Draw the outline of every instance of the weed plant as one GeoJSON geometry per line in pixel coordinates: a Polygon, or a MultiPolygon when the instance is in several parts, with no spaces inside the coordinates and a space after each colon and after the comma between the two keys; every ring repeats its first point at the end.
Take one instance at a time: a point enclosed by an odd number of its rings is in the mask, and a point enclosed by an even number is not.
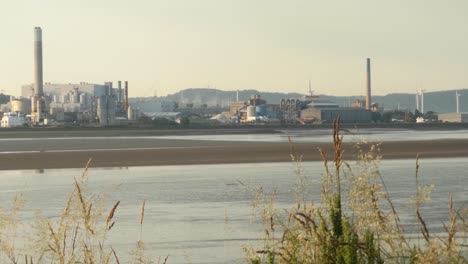
{"type": "MultiPolygon", "coordinates": [[[[91,160],[89,160],[81,177],[75,180],[73,189],[65,202],[64,208],[59,217],[50,219],[38,214],[31,227],[21,222],[21,213],[24,203],[21,195],[17,195],[11,210],[0,210],[0,263],[27,264],[43,263],[52,264],[98,264],[121,263],[118,254],[111,245],[108,245],[108,235],[116,224],[115,217],[119,207],[120,201],[115,202],[114,206],[105,213],[103,196],[90,192],[88,186],[88,170],[91,160]],[[22,238],[22,230],[27,230],[22,238]]],[[[143,201],[140,219],[140,239],[136,243],[135,247],[130,253],[130,259],[124,263],[139,264],[166,263],[168,257],[155,262],[145,255],[144,244],[141,239],[144,217],[145,200],[143,201]]]]}
{"type": "MultiPolygon", "coordinates": [[[[343,139],[338,118],[333,124],[333,160],[329,161],[322,148],[318,150],[322,158],[325,172],[322,184],[320,201],[307,201],[307,188],[298,188],[295,207],[289,209],[286,216],[274,208],[274,198],[268,197],[261,190],[256,196],[256,204],[264,224],[264,236],[260,248],[246,248],[247,262],[251,264],[266,264],[285,263],[298,264],[315,263],[319,264],[386,263],[468,263],[463,251],[468,246],[462,242],[468,230],[467,220],[468,210],[465,206],[454,210],[451,195],[448,210],[448,225],[444,224],[445,234],[434,235],[429,232],[425,222],[420,213],[421,204],[428,201],[433,186],[419,186],[419,161],[416,157],[416,193],[414,214],[418,221],[423,240],[416,243],[405,236],[405,231],[379,171],[379,146],[360,142],[356,146],[357,163],[353,166],[343,160],[343,139]]],[[[307,186],[307,178],[302,176],[301,158],[292,143],[291,148],[291,159],[298,165],[299,179],[299,186],[307,186]]]]}

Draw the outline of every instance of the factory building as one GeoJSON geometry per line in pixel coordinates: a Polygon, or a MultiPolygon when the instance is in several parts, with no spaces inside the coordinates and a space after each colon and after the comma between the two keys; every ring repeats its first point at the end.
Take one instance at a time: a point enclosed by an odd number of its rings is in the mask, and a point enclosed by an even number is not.
{"type": "MultiPolygon", "coordinates": [[[[107,85],[93,84],[83,82],[78,84],[61,84],[45,83],[43,86],[43,93],[51,97],[52,102],[60,103],[64,103],[75,102],[79,101],[79,94],[85,94],[89,96],[96,96],[94,97],[102,96],[107,94],[107,85]]],[[[34,85],[33,84],[29,85],[23,85],[21,89],[21,96],[24,98],[29,98],[34,95],[34,85]]],[[[119,89],[114,89],[113,94],[118,94],[119,89]]]]}
{"type": "Polygon", "coordinates": [[[307,108],[300,111],[300,117],[304,122],[317,123],[329,123],[333,122],[336,118],[340,117],[341,121],[344,123],[370,123],[372,119],[372,113],[370,110],[358,108],[307,108]]]}
{"type": "Polygon", "coordinates": [[[11,113],[5,113],[2,118],[1,121],[1,127],[6,127],[4,128],[11,127],[15,127],[22,126],[27,123],[24,117],[21,113],[9,112],[11,113]]]}
{"type": "Polygon", "coordinates": [[[438,120],[443,122],[462,123],[467,123],[468,121],[468,113],[459,113],[453,112],[455,113],[448,113],[438,114],[438,120]]]}
{"type": "Polygon", "coordinates": [[[229,110],[229,114],[232,116],[234,116],[238,114],[238,111],[246,106],[245,102],[232,102],[230,105],[229,110]]]}
{"type": "MultiPolygon", "coordinates": [[[[43,97],[47,103],[48,109],[48,116],[58,121],[67,121],[67,113],[73,113],[77,121],[93,122],[102,125],[112,125],[117,117],[127,117],[128,103],[127,104],[128,86],[128,81],[125,82],[125,90],[121,86],[121,81],[118,81],[118,88],[114,88],[111,82],[107,82],[102,85],[83,82],[76,84],[61,84],[45,83],[43,86],[43,97]]],[[[22,88],[22,98],[13,100],[11,105],[19,109],[24,109],[23,113],[27,114],[32,111],[25,106],[26,101],[32,102],[28,98],[34,98],[34,85],[24,85],[22,88]]]]}
{"type": "Polygon", "coordinates": [[[305,95],[301,98],[296,99],[292,98],[286,99],[281,99],[280,104],[280,109],[282,113],[284,119],[290,121],[294,121],[298,120],[302,121],[301,116],[301,111],[305,109],[314,108],[326,109],[329,108],[338,108],[339,106],[335,103],[331,101],[327,100],[322,100],[318,95],[314,95],[309,87],[309,95],[305,95]]]}
{"type": "Polygon", "coordinates": [[[164,100],[153,100],[147,101],[143,100],[139,100],[131,103],[131,104],[134,108],[138,108],[143,112],[175,112],[176,107],[176,103],[174,101],[164,100]]]}
{"type": "Polygon", "coordinates": [[[31,114],[31,100],[29,99],[23,98],[19,98],[17,99],[11,99],[10,104],[11,102],[11,112],[20,113],[24,114],[22,115],[27,115],[31,114]]]}
{"type": "Polygon", "coordinates": [[[225,116],[230,116],[233,120],[243,122],[268,121],[273,121],[272,118],[277,118],[281,107],[277,104],[267,104],[266,100],[262,99],[259,94],[255,94],[250,97],[246,102],[234,102],[230,104],[229,112],[224,113],[225,116]]]}
{"type": "Polygon", "coordinates": [[[152,113],[145,112],[143,114],[153,120],[156,119],[160,119],[162,118],[172,120],[176,120],[182,116],[183,115],[179,112],[150,112],[152,113]]]}
{"type": "Polygon", "coordinates": [[[33,93],[27,98],[31,98],[31,116],[32,122],[37,123],[43,122],[47,118],[48,106],[46,98],[44,97],[43,88],[43,65],[42,42],[42,29],[39,27],[35,27],[34,32],[34,72],[35,82],[33,86],[33,93]]]}
{"type": "MultiPolygon", "coordinates": [[[[99,84],[92,84],[84,82],[77,84],[55,84],[43,82],[42,28],[38,27],[34,27],[34,83],[27,85],[21,86],[21,98],[11,99],[8,107],[2,106],[2,112],[6,113],[2,125],[9,126],[15,125],[17,120],[25,120],[33,124],[50,124],[49,119],[54,119],[57,121],[91,123],[97,123],[103,125],[112,125],[117,118],[122,119],[127,119],[129,107],[128,96],[128,83],[126,80],[124,89],[122,89],[122,82],[118,80],[118,88],[113,88],[112,82],[107,82],[103,85],[99,84]]],[[[130,109],[131,119],[135,119],[139,112],[138,108],[130,109]]],[[[164,105],[160,107],[167,111],[168,106],[164,105]]]]}

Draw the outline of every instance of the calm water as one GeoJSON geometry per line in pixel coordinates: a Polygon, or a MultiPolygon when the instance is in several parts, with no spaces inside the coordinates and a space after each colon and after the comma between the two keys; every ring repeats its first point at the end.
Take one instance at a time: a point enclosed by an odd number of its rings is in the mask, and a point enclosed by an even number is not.
{"type": "MultiPolygon", "coordinates": [[[[426,130],[428,131],[401,129],[374,129],[349,129],[348,132],[342,132],[346,141],[352,141],[364,139],[371,142],[403,141],[426,140],[455,139],[468,139],[468,130],[452,130],[444,131],[426,130]]],[[[320,129],[318,130],[283,130],[277,134],[259,134],[237,135],[201,135],[179,136],[162,136],[157,138],[176,139],[214,140],[225,141],[243,141],[266,142],[287,142],[289,137],[296,142],[332,142],[332,130],[320,129]]]]}
{"type": "MultiPolygon", "coordinates": [[[[262,226],[252,214],[251,204],[255,188],[262,186],[268,193],[277,188],[278,207],[287,208],[293,204],[297,177],[293,172],[295,167],[290,163],[262,163],[258,164],[201,165],[146,167],[116,168],[109,169],[93,168],[89,171],[90,186],[93,190],[107,194],[106,199],[109,208],[117,199],[121,201],[116,216],[116,224],[110,236],[110,243],[124,256],[139,238],[139,216],[142,199],[147,199],[143,237],[149,254],[155,257],[169,255],[170,263],[240,263],[243,256],[242,246],[259,244],[258,238],[262,236],[262,226]]],[[[58,169],[41,171],[0,171],[0,198],[3,205],[7,205],[18,191],[24,193],[26,201],[25,219],[31,221],[34,210],[40,209],[47,217],[55,217],[60,214],[67,196],[73,188],[73,178],[81,176],[81,170],[73,169],[58,169]]],[[[430,206],[425,207],[422,213],[432,231],[436,232],[441,230],[441,220],[446,221],[449,193],[453,193],[455,206],[465,206],[468,199],[468,159],[464,158],[454,159],[427,159],[421,161],[421,184],[435,184],[430,206]]],[[[382,173],[408,232],[416,232],[413,208],[408,199],[414,195],[414,160],[393,160],[383,162],[381,167],[382,173]]],[[[303,163],[306,174],[312,184],[311,199],[318,201],[320,184],[323,170],[321,164],[316,162],[303,163]]]]}

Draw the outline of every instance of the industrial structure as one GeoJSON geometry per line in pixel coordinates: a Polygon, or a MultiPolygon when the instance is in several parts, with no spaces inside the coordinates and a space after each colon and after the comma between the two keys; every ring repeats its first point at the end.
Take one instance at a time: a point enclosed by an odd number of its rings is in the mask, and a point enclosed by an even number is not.
{"type": "Polygon", "coordinates": [[[34,88],[34,93],[31,99],[31,118],[32,122],[37,123],[42,122],[47,116],[48,109],[47,108],[47,102],[43,92],[43,65],[42,42],[42,31],[40,27],[35,27],[34,32],[34,75],[35,79],[34,88]]]}
{"type": "Polygon", "coordinates": [[[132,121],[137,119],[140,115],[139,107],[130,107],[128,97],[128,81],[125,81],[125,86],[122,90],[122,82],[118,81],[118,87],[114,88],[112,82],[107,82],[103,84],[92,84],[84,82],[77,84],[60,84],[44,83],[43,78],[42,28],[38,27],[34,27],[34,84],[21,86],[21,98],[10,98],[10,112],[5,113],[1,123],[2,127],[16,126],[28,122],[32,125],[45,125],[50,123],[50,121],[59,122],[65,122],[86,123],[100,125],[108,125],[119,124],[123,120],[132,121]]]}
{"type": "MultiPolygon", "coordinates": [[[[352,107],[341,107],[334,102],[322,99],[313,93],[309,82],[309,94],[292,98],[284,98],[274,103],[269,103],[258,94],[254,94],[245,101],[240,101],[238,89],[235,94],[235,102],[231,103],[229,108],[221,107],[220,103],[216,107],[208,107],[204,104],[197,108],[193,108],[193,103],[184,104],[184,97],[182,92],[179,104],[173,101],[155,98],[151,100],[133,99],[130,103],[128,95],[129,90],[128,81],[117,81],[117,88],[110,81],[102,84],[93,84],[85,82],[62,84],[44,82],[43,73],[42,29],[37,26],[34,30],[34,84],[21,86],[21,97],[10,99],[9,112],[4,114],[1,126],[15,126],[27,123],[31,125],[44,125],[56,122],[72,122],[78,124],[100,125],[104,126],[134,123],[142,114],[152,119],[164,118],[176,120],[182,117],[190,117],[214,120],[224,123],[282,122],[289,123],[326,123],[331,122],[340,115],[342,122],[357,123],[364,123],[371,122],[373,116],[372,112],[379,111],[378,105],[372,102],[371,69],[371,58],[366,58],[366,99],[353,102],[352,107]]],[[[420,90],[416,95],[416,104],[419,111],[424,113],[424,91],[420,90]]],[[[460,94],[456,92],[456,111],[462,121],[464,114],[460,113],[459,98],[460,94]]]]}
{"type": "Polygon", "coordinates": [[[456,123],[467,123],[468,121],[468,113],[463,113],[457,112],[455,113],[446,113],[438,114],[438,117],[439,121],[445,122],[456,123]]]}
{"type": "Polygon", "coordinates": [[[367,110],[371,110],[372,101],[371,96],[371,59],[369,58],[367,58],[367,81],[366,98],[366,108],[367,110]]]}
{"type": "Polygon", "coordinates": [[[320,99],[319,95],[314,95],[309,86],[309,94],[305,95],[300,98],[289,98],[281,99],[279,104],[269,104],[257,94],[252,96],[245,102],[235,102],[231,103],[229,112],[223,113],[223,116],[230,116],[234,122],[250,122],[282,120],[287,123],[299,123],[303,124],[312,123],[328,123],[333,121],[336,117],[340,116],[343,122],[356,123],[367,123],[372,121],[372,112],[364,108],[353,108],[351,107],[343,108],[331,101],[320,99]]]}
{"type": "MultiPolygon", "coordinates": [[[[69,112],[78,121],[83,121],[87,123],[95,123],[103,125],[111,125],[116,117],[127,117],[128,105],[128,82],[125,80],[125,90],[121,86],[122,81],[118,81],[118,87],[114,88],[112,82],[106,82],[103,84],[91,84],[86,82],[82,82],[77,84],[61,84],[45,83],[43,86],[43,93],[48,103],[48,117],[60,121],[67,121],[63,119],[69,112]]],[[[24,85],[22,88],[22,98],[13,100],[12,109],[17,105],[21,105],[29,98],[34,97],[34,85],[24,85]]],[[[29,114],[28,109],[24,108],[23,113],[29,114]]]]}
{"type": "Polygon", "coordinates": [[[451,113],[444,113],[438,114],[438,120],[443,122],[460,123],[467,123],[468,121],[468,113],[461,112],[460,109],[460,102],[459,102],[461,94],[457,91],[455,91],[456,111],[451,113]]]}
{"type": "Polygon", "coordinates": [[[26,121],[24,117],[21,113],[17,113],[11,112],[3,115],[3,116],[1,119],[1,127],[13,127],[24,126],[26,123],[26,121]]]}
{"type": "Polygon", "coordinates": [[[425,90],[421,89],[418,89],[420,90],[416,92],[416,111],[417,109],[420,113],[424,113],[424,94],[425,90]]]}

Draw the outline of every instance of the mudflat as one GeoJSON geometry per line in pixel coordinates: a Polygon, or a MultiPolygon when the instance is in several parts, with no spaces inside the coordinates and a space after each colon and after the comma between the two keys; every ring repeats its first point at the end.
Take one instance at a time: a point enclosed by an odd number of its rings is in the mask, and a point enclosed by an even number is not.
{"type": "MultiPolygon", "coordinates": [[[[291,160],[292,147],[289,143],[279,142],[246,142],[160,139],[129,138],[118,140],[110,140],[70,139],[66,138],[48,142],[47,139],[39,140],[22,140],[10,142],[6,141],[0,143],[0,170],[37,169],[66,168],[83,168],[89,159],[92,159],[91,167],[117,167],[140,166],[206,164],[277,162],[286,162],[291,160]]],[[[383,159],[415,159],[418,154],[423,158],[462,157],[468,157],[468,139],[448,139],[444,140],[416,141],[396,141],[379,143],[380,153],[383,159]]],[[[316,143],[308,142],[294,144],[295,152],[305,161],[319,161],[321,157],[318,149],[322,148],[331,160],[333,153],[330,143],[316,143]]],[[[355,143],[344,143],[344,158],[351,160],[356,158],[357,149],[355,143]]]]}

